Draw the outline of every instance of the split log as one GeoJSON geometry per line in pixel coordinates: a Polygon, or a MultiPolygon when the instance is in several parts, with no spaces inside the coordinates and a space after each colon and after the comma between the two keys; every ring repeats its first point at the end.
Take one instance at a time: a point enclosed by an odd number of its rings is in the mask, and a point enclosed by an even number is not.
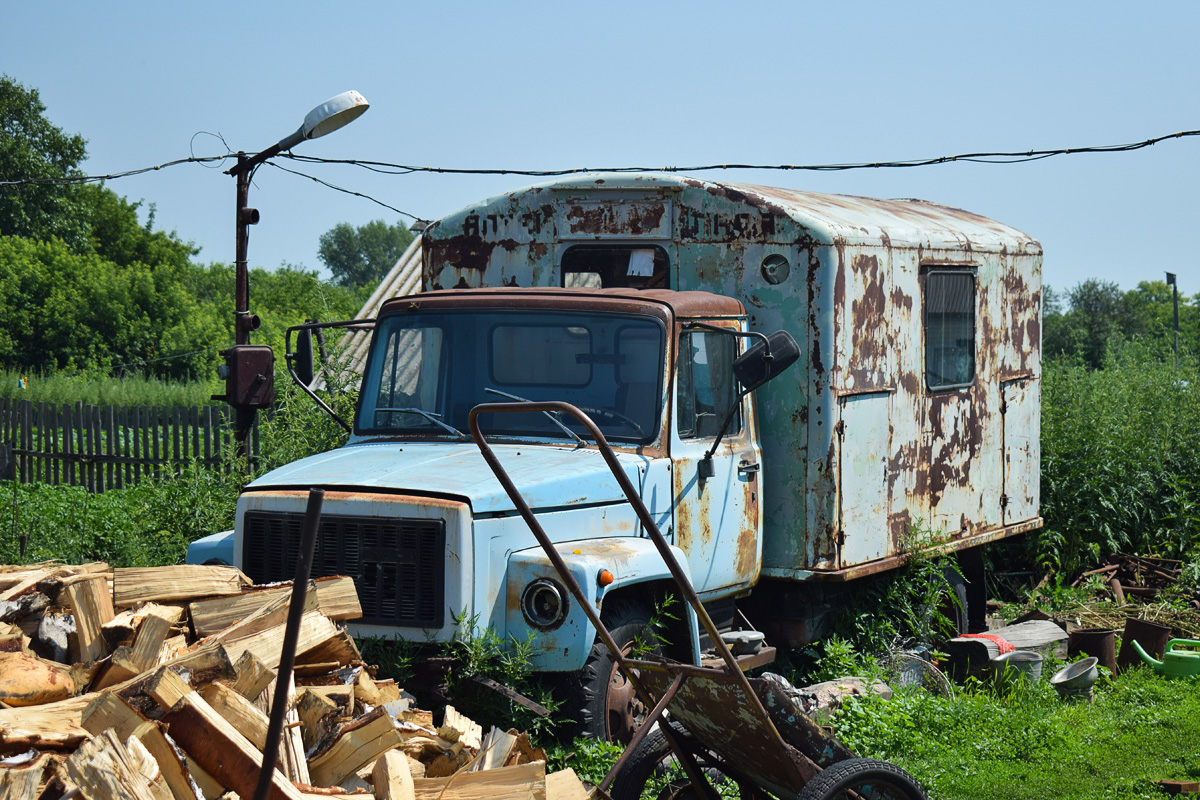
{"type": "Polygon", "coordinates": [[[238,676],[233,684],[234,690],[241,694],[249,700],[256,701],[262,692],[275,678],[275,672],[269,668],[256,656],[251,652],[245,651],[234,666],[238,676]]]}
{"type": "Polygon", "coordinates": [[[76,687],[69,667],[46,660],[32,654],[19,652],[0,652],[0,699],[9,706],[16,707],[36,706],[63,700],[73,696],[76,687]]]}
{"type": "Polygon", "coordinates": [[[443,725],[453,728],[459,732],[458,740],[463,742],[464,746],[477,750],[481,747],[483,734],[481,726],[459,712],[451,705],[445,707],[443,725]]]}
{"type": "Polygon", "coordinates": [[[269,723],[269,718],[243,696],[232,689],[220,683],[211,683],[199,688],[199,693],[211,707],[255,745],[260,752],[265,748],[269,723]]]}
{"type": "Polygon", "coordinates": [[[121,740],[125,740],[132,736],[140,740],[157,763],[167,786],[174,800],[197,800],[195,793],[192,789],[186,764],[167,739],[159,723],[146,720],[131,706],[116,693],[106,692],[98,696],[82,713],[82,723],[84,728],[96,735],[111,728],[121,740]]]}
{"type": "Polygon", "coordinates": [[[64,583],[65,602],[74,615],[76,625],[77,647],[72,654],[77,661],[97,661],[110,653],[102,629],[102,625],[115,617],[106,575],[100,574],[84,574],[67,579],[64,583]]]}
{"type": "Polygon", "coordinates": [[[310,759],[308,766],[313,785],[325,787],[335,785],[344,777],[353,773],[361,767],[379,757],[382,753],[399,745],[401,738],[391,718],[381,709],[377,709],[350,723],[342,726],[333,744],[323,752],[310,759]]]}
{"type": "MultiPolygon", "coordinates": [[[[259,774],[262,769],[262,755],[249,740],[223,718],[198,693],[192,692],[182,698],[164,718],[170,734],[196,763],[218,783],[245,798],[253,797],[259,774]]],[[[268,797],[272,800],[301,800],[301,793],[276,769],[272,775],[272,782],[268,797]]]]}
{"type": "Polygon", "coordinates": [[[316,752],[324,749],[335,734],[338,720],[342,715],[340,707],[323,695],[306,688],[297,698],[296,708],[301,724],[301,732],[303,744],[308,751],[316,752]]]}
{"type": "Polygon", "coordinates": [[[481,797],[486,797],[492,800],[547,800],[545,762],[538,761],[532,763],[480,772],[464,772],[445,778],[427,778],[413,779],[416,800],[474,800],[481,797]]]}
{"type": "Polygon", "coordinates": [[[235,567],[194,565],[179,565],[166,567],[130,568],[118,568],[113,571],[113,602],[120,607],[129,607],[139,603],[194,599],[199,597],[240,594],[243,586],[251,584],[251,580],[235,567]]]}
{"type": "Polygon", "coordinates": [[[381,755],[376,761],[372,771],[372,780],[377,800],[415,800],[414,779],[409,768],[407,758],[397,750],[389,750],[381,755]]]}
{"type": "Polygon", "coordinates": [[[7,800],[35,800],[38,796],[38,789],[47,765],[50,760],[49,756],[43,753],[32,759],[29,763],[10,767],[0,767],[0,798],[7,800]]]}
{"type": "Polygon", "coordinates": [[[135,634],[133,646],[123,646],[117,648],[103,677],[94,685],[92,689],[103,689],[134,677],[158,666],[162,654],[163,644],[176,619],[156,613],[150,613],[144,617],[135,634]]]}
{"type": "Polygon", "coordinates": [[[468,767],[469,771],[480,771],[498,768],[505,765],[516,744],[517,736],[513,733],[505,731],[493,726],[487,737],[483,740],[479,754],[475,761],[468,767]]]}
{"type": "Polygon", "coordinates": [[[127,752],[124,744],[111,729],[81,744],[79,748],[66,762],[68,773],[73,781],[78,785],[82,795],[89,800],[157,800],[148,782],[137,769],[127,752]]]}
{"type": "MultiPolygon", "coordinates": [[[[214,634],[242,620],[262,607],[282,596],[290,598],[292,588],[290,584],[269,588],[246,587],[240,594],[195,601],[188,605],[195,636],[202,637],[214,634]]],[[[313,583],[319,608],[326,617],[332,620],[344,620],[357,619],[362,616],[362,610],[352,578],[341,576],[317,578],[313,583]]]]}
{"type": "Polygon", "coordinates": [[[546,793],[548,800],[589,800],[591,796],[572,768],[566,769],[545,775],[546,793]]]}

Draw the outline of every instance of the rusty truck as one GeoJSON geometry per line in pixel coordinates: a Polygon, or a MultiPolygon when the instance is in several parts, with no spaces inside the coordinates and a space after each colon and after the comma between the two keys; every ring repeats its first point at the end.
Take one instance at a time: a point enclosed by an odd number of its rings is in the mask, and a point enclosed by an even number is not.
{"type": "MultiPolygon", "coordinates": [[[[634,724],[636,700],[466,432],[471,409],[486,402],[563,401],[583,410],[601,428],[721,629],[757,627],[773,642],[791,647],[816,638],[846,586],[900,566],[925,533],[960,560],[961,627],[980,626],[984,609],[982,545],[1039,528],[1040,243],[1018,230],[966,211],[919,200],[883,200],[708,181],[656,173],[579,175],[487,198],[431,224],[421,233],[420,293],[384,301],[375,320],[348,444],[270,472],[247,486],[238,503],[236,531],[195,544],[190,560],[228,559],[257,581],[287,580],[293,570],[306,490],[327,490],[313,572],[354,575],[365,612],[359,631],[420,641],[449,639],[465,624],[534,643],[534,666],[563,678],[583,732],[622,739],[634,724]],[[753,393],[741,391],[733,366],[761,335],[782,331],[796,344],[797,361],[753,393]]],[[[631,642],[669,584],[665,568],[601,459],[570,415],[531,413],[482,415],[481,427],[609,628],[631,642]]],[[[691,616],[671,646],[683,660],[702,658],[703,638],[691,616]]],[[[294,359],[312,359],[304,328],[294,359]]]]}

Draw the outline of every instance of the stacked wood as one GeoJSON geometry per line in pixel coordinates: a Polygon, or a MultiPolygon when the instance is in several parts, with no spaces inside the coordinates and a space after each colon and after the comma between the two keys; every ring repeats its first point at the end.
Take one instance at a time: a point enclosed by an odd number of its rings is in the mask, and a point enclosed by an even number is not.
{"type": "Polygon", "coordinates": [[[362,616],[352,579],[340,577],[311,582],[303,610],[293,673],[276,675],[292,591],[289,584],[256,587],[236,568],[187,566],[112,571],[104,564],[75,565],[44,564],[0,569],[0,798],[39,800],[251,800],[260,775],[277,681],[288,682],[285,725],[268,796],[273,800],[309,800],[350,797],[401,800],[488,798],[585,798],[591,796],[571,770],[546,775],[544,755],[520,732],[484,729],[450,706],[438,726],[431,713],[415,709],[394,681],[379,680],[339,622],[362,616]]]}

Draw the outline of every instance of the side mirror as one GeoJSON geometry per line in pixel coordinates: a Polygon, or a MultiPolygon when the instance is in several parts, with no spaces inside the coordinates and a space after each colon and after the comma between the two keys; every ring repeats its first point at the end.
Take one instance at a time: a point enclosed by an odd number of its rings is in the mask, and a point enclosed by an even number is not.
{"type": "Polygon", "coordinates": [[[300,381],[306,386],[312,385],[314,377],[314,365],[312,339],[312,329],[305,328],[298,331],[297,336],[296,352],[291,355],[295,372],[300,381]]]}
{"type": "Polygon", "coordinates": [[[799,359],[800,353],[798,345],[793,337],[787,331],[781,330],[768,335],[766,343],[759,340],[744,353],[735,360],[732,366],[735,376],[746,392],[753,391],[784,372],[799,359]]]}

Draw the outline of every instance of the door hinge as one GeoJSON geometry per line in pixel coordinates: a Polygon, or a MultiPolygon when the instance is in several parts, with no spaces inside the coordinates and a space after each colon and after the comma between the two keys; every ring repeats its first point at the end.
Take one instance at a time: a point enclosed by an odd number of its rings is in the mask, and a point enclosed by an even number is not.
{"type": "Polygon", "coordinates": [[[1007,408],[1007,404],[1006,400],[1002,397],[1000,402],[999,411],[1002,415],[1006,414],[1007,408]]]}
{"type": "Polygon", "coordinates": [[[845,424],[844,420],[839,420],[835,425],[834,429],[836,433],[839,437],[844,437],[845,428],[845,424]]]}
{"type": "Polygon", "coordinates": [[[837,531],[836,537],[838,546],[840,547],[844,547],[846,538],[845,530],[843,529],[837,531]]]}
{"type": "Polygon", "coordinates": [[[1009,500],[1007,494],[1002,494],[1000,497],[1000,504],[1001,508],[1006,508],[1008,504],[1009,500]]]}

